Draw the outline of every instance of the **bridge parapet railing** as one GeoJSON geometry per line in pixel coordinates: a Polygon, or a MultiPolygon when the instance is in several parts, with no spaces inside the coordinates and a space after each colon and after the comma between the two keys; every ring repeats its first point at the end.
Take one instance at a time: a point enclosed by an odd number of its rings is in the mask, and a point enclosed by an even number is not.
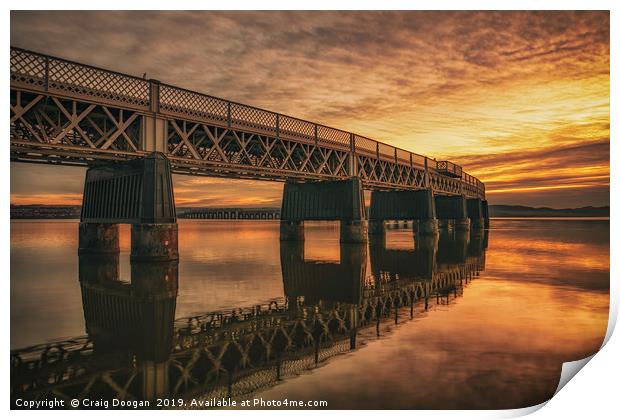
{"type": "Polygon", "coordinates": [[[318,144],[347,151],[351,149],[351,133],[329,127],[320,125],[317,125],[317,142],[318,144]]]}
{"type": "Polygon", "coordinates": [[[294,140],[305,142],[309,144],[314,143],[315,139],[315,131],[316,125],[310,122],[300,119],[283,115],[278,115],[278,133],[280,137],[288,138],[294,140]]]}
{"type": "Polygon", "coordinates": [[[415,153],[412,152],[412,160],[414,167],[424,168],[426,163],[433,160],[432,159],[419,154],[415,153]]]}
{"type": "Polygon", "coordinates": [[[453,177],[462,178],[463,172],[461,166],[455,164],[449,161],[436,161],[436,169],[440,172],[449,176],[453,177]]]}
{"type": "Polygon", "coordinates": [[[412,158],[411,153],[402,149],[398,148],[396,150],[396,155],[397,161],[399,164],[408,166],[412,164],[412,158]]]}
{"type": "Polygon", "coordinates": [[[112,71],[39,54],[21,49],[11,48],[10,62],[11,76],[11,82],[22,85],[27,88],[34,88],[43,89],[51,93],[57,92],[65,94],[69,93],[74,97],[93,98],[106,103],[123,105],[138,109],[147,110],[150,104],[150,84],[148,80],[112,71]]]}
{"type": "Polygon", "coordinates": [[[228,101],[165,84],[161,84],[159,94],[159,110],[174,116],[194,118],[210,121],[221,124],[226,124],[228,120],[228,101]]]}
{"type": "Polygon", "coordinates": [[[246,127],[258,132],[270,135],[277,135],[277,129],[278,117],[276,113],[250,106],[236,103],[229,102],[230,112],[230,127],[246,127]]]}
{"type": "Polygon", "coordinates": [[[355,153],[364,156],[378,158],[378,142],[372,139],[359,135],[355,134],[353,138],[354,138],[354,147],[355,153]]]}
{"type": "Polygon", "coordinates": [[[383,143],[379,142],[378,145],[378,151],[379,159],[381,160],[393,162],[395,161],[396,152],[396,148],[390,145],[383,143]]]}

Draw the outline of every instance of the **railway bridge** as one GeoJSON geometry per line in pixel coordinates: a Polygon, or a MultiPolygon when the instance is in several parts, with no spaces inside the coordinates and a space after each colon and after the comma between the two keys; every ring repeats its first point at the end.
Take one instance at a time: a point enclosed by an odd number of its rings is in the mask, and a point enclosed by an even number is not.
{"type": "Polygon", "coordinates": [[[118,223],[132,224],[132,260],[178,260],[176,213],[171,174],[178,174],[277,181],[285,182],[280,221],[282,241],[300,241],[304,239],[303,223],[307,220],[339,220],[342,242],[367,242],[367,233],[375,235],[384,233],[384,220],[413,220],[417,235],[436,234],[439,219],[450,229],[463,230],[484,227],[488,218],[484,184],[453,162],[440,161],[357,134],[282,114],[184,89],[155,80],[138,77],[17,48],[10,47],[10,153],[12,161],[87,166],[81,218],[80,251],[87,253],[99,253],[118,248],[118,223]],[[369,216],[364,205],[364,190],[372,190],[369,216]]]}
{"type": "Polygon", "coordinates": [[[253,220],[276,220],[280,218],[280,210],[273,208],[211,208],[189,208],[178,211],[178,218],[197,219],[213,219],[236,220],[242,220],[246,219],[253,220]]]}

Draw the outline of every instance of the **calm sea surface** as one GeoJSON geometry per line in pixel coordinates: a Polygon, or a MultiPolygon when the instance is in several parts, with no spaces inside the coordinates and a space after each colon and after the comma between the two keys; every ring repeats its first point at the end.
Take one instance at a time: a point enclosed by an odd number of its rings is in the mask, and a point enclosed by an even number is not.
{"type": "Polygon", "coordinates": [[[388,228],[384,241],[374,240],[367,246],[339,246],[337,223],[307,224],[305,245],[280,244],[278,222],[183,220],[179,222],[180,263],[176,265],[130,265],[129,257],[130,236],[128,226],[121,226],[121,255],[102,258],[77,258],[78,221],[11,221],[11,333],[12,367],[21,359],[12,379],[12,397],[50,394],[59,390],[67,396],[84,392],[103,398],[114,396],[115,383],[128,392],[121,397],[128,399],[185,398],[253,398],[327,401],[327,408],[387,409],[392,408],[516,408],[537,404],[550,398],[558,385],[562,362],[584,358],[599,349],[606,331],[609,301],[609,220],[518,220],[496,219],[488,232],[468,235],[442,234],[438,240],[414,240],[411,227],[388,228]]]}

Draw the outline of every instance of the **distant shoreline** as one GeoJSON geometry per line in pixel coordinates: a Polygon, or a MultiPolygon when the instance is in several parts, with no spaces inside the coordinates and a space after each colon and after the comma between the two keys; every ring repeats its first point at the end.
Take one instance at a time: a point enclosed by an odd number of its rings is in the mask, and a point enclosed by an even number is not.
{"type": "Polygon", "coordinates": [[[610,217],[610,206],[598,207],[594,207],[590,206],[586,207],[557,209],[545,207],[534,207],[511,205],[489,205],[489,215],[491,218],[502,217],[526,217],[530,218],[537,217],[577,217],[581,218],[588,217],[610,217]]]}
{"type": "MultiPolygon", "coordinates": [[[[564,220],[568,221],[572,220],[593,221],[601,221],[610,220],[610,216],[491,216],[489,220],[564,220]]],[[[43,221],[47,220],[68,221],[80,221],[80,217],[11,217],[10,220],[23,221],[43,221]]],[[[209,220],[222,221],[233,221],[237,222],[250,221],[279,221],[279,219],[191,219],[179,217],[178,220],[199,220],[204,222],[209,220]]]]}
{"type": "MultiPolygon", "coordinates": [[[[610,218],[610,206],[598,207],[589,207],[556,209],[545,207],[534,207],[511,205],[489,205],[489,218],[494,219],[527,218],[531,219],[536,218],[578,218],[584,220],[590,218],[610,218]]],[[[61,219],[68,220],[80,218],[80,214],[81,206],[43,205],[11,205],[11,220],[22,220],[35,219],[39,220],[48,219],[61,219]]],[[[183,214],[192,209],[225,209],[222,207],[177,207],[177,215],[179,219],[184,219],[183,214]]],[[[255,208],[240,207],[227,207],[226,210],[235,210],[250,211],[255,208]]],[[[261,207],[260,210],[278,210],[278,207],[268,208],[261,207]]]]}

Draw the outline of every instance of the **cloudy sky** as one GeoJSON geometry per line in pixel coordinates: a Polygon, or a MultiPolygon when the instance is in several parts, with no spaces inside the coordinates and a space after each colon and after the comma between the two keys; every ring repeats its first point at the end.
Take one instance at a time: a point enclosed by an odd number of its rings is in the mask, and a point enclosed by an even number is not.
{"type": "MultiPolygon", "coordinates": [[[[11,44],[16,46],[141,76],[145,71],[150,78],[334,126],[437,158],[458,161],[470,173],[485,181],[490,203],[561,207],[609,204],[609,12],[11,12],[11,44]]],[[[282,184],[274,183],[174,176],[177,205],[251,206],[280,205],[282,184]]],[[[11,163],[11,203],[81,203],[84,169],[11,163]]]]}

